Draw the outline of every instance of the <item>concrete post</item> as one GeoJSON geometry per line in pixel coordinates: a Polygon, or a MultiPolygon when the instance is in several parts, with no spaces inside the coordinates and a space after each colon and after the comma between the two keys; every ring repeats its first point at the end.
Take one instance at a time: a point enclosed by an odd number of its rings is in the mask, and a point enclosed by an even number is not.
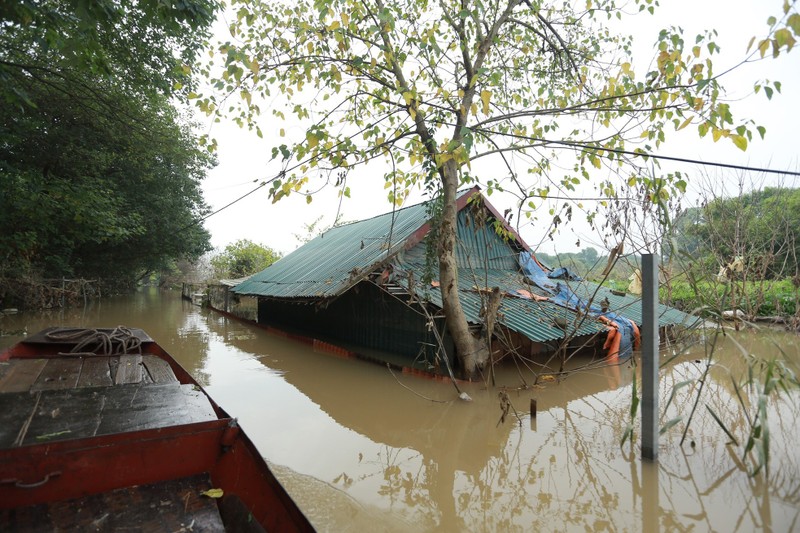
{"type": "Polygon", "coordinates": [[[653,254],[644,254],[642,258],[642,354],[641,358],[642,364],[642,454],[643,458],[655,461],[658,457],[659,417],[658,392],[659,376],[659,368],[658,289],[658,256],[653,254]]]}

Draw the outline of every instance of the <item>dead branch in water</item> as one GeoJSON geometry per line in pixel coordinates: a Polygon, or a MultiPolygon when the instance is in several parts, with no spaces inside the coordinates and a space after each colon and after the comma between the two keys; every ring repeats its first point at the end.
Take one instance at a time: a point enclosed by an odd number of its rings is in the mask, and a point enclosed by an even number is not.
{"type": "Polygon", "coordinates": [[[404,388],[408,390],[414,394],[426,400],[437,403],[449,403],[454,400],[438,400],[427,397],[415,391],[406,385],[401,382],[397,377],[393,371],[390,364],[386,363],[387,368],[398,384],[404,388]]]}

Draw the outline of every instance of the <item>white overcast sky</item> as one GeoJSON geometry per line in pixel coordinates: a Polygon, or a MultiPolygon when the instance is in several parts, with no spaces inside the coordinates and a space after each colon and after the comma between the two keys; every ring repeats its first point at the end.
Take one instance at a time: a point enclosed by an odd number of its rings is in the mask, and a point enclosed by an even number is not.
{"type": "MultiPolygon", "coordinates": [[[[800,115],[800,53],[799,49],[775,59],[770,58],[753,65],[747,65],[722,79],[729,97],[737,100],[730,105],[735,117],[748,117],[767,128],[766,140],[753,140],[745,153],[724,139],[714,144],[710,138],[699,139],[692,125],[655,153],[701,160],[796,171],[800,170],[800,153],[797,126],[800,115]],[[764,78],[782,81],[782,92],[768,101],[763,93],[753,96],[753,81],[764,78]]],[[[662,0],[655,16],[640,15],[635,17],[634,39],[637,49],[644,52],[636,57],[637,71],[644,73],[660,29],[672,25],[682,26],[688,39],[702,30],[713,28],[720,32],[717,41],[723,52],[713,60],[715,71],[720,72],[742,60],[750,37],[766,35],[768,15],[781,15],[782,0],[662,0]]],[[[331,224],[339,206],[336,190],[329,188],[317,195],[309,206],[302,196],[294,195],[273,205],[264,188],[206,220],[205,225],[212,235],[212,243],[218,250],[239,239],[248,239],[271,247],[286,254],[300,245],[294,234],[304,234],[304,226],[323,216],[322,226],[331,224]]],[[[218,164],[203,184],[204,197],[213,210],[221,208],[254,188],[258,181],[272,177],[280,170],[279,163],[270,161],[272,145],[278,144],[278,128],[287,128],[287,138],[303,133],[276,122],[265,111],[262,123],[263,139],[257,138],[255,134],[224,123],[214,125],[211,134],[219,141],[218,164]]],[[[383,169],[366,167],[350,173],[348,180],[352,194],[341,202],[341,212],[345,220],[352,221],[377,215],[391,210],[383,185],[383,169]]],[[[664,164],[662,168],[679,169],[688,174],[691,190],[684,204],[695,202],[701,185],[709,184],[734,191],[737,177],[734,172],[693,165],[664,164]]],[[[543,242],[541,250],[548,253],[575,251],[578,237],[583,245],[602,247],[597,236],[590,234],[584,224],[577,223],[574,228],[563,230],[556,240],[543,242]]],[[[526,224],[520,231],[529,244],[536,245],[542,241],[544,225],[526,224]]],[[[514,208],[511,198],[494,195],[489,200],[502,212],[506,207],[514,208]]],[[[797,178],[782,178],[784,186],[800,186],[797,178]]]]}

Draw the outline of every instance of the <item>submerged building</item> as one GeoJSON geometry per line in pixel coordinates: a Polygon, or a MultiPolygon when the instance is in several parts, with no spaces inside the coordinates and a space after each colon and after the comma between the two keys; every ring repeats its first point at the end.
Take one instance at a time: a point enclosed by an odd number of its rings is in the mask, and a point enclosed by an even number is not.
{"type": "MultiPolygon", "coordinates": [[[[231,289],[237,295],[257,298],[257,322],[338,345],[360,355],[401,366],[439,373],[458,366],[454,345],[446,329],[438,280],[435,239],[428,202],[331,229],[231,289]]],[[[540,263],[523,240],[476,188],[459,192],[457,253],[460,299],[473,332],[490,353],[492,362],[511,357],[547,359],[548,355],[563,360],[581,351],[595,357],[627,357],[635,347],[642,318],[640,299],[577,278],[565,269],[553,269],[540,263]]],[[[687,323],[692,317],[662,304],[659,310],[661,327],[687,323]]]]}

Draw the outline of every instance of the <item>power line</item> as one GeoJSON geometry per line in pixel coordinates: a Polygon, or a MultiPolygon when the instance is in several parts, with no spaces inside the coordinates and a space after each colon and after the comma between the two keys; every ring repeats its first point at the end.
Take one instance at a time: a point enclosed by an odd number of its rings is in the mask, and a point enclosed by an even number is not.
{"type": "MultiPolygon", "coordinates": [[[[663,155],[611,148],[599,147],[588,144],[571,141],[560,141],[541,138],[528,137],[511,134],[499,134],[531,141],[541,142],[545,145],[559,145],[569,148],[576,148],[609,152],[643,158],[678,162],[744,171],[800,177],[800,172],[725,163],[705,161],[675,156],[663,155]]],[[[181,231],[202,222],[244,199],[267,185],[282,176],[285,172],[281,172],[274,177],[262,182],[258,186],[222,207],[200,218],[184,227],[181,231]]],[[[572,200],[593,200],[588,198],[572,200]]]]}
{"type": "Polygon", "coordinates": [[[256,187],[243,195],[239,197],[222,207],[206,215],[195,220],[181,228],[179,231],[183,231],[193,226],[198,225],[212,216],[235,204],[259,190],[282,175],[284,173],[282,172],[270,179],[262,182],[256,187]]]}
{"type": "Polygon", "coordinates": [[[800,172],[796,171],[781,170],[724,163],[705,161],[674,156],[659,155],[609,148],[587,146],[583,146],[579,143],[571,143],[567,141],[542,141],[554,144],[563,144],[567,146],[578,147],[583,147],[600,151],[604,151],[627,155],[663,160],[695,164],[703,166],[709,166],[739,170],[771,174],[786,175],[800,177],[800,172]]]}
{"type": "MultiPolygon", "coordinates": [[[[493,135],[497,135],[541,143],[545,146],[556,145],[560,145],[569,148],[577,148],[587,150],[602,151],[631,156],[695,164],[702,166],[709,166],[754,172],[800,177],[800,171],[778,170],[774,169],[705,161],[675,156],[662,155],[658,155],[641,151],[632,151],[613,148],[601,147],[586,143],[582,143],[575,141],[571,141],[551,140],[543,138],[532,137],[508,133],[488,132],[493,135]]],[[[485,135],[487,130],[481,130],[485,135]]]]}

